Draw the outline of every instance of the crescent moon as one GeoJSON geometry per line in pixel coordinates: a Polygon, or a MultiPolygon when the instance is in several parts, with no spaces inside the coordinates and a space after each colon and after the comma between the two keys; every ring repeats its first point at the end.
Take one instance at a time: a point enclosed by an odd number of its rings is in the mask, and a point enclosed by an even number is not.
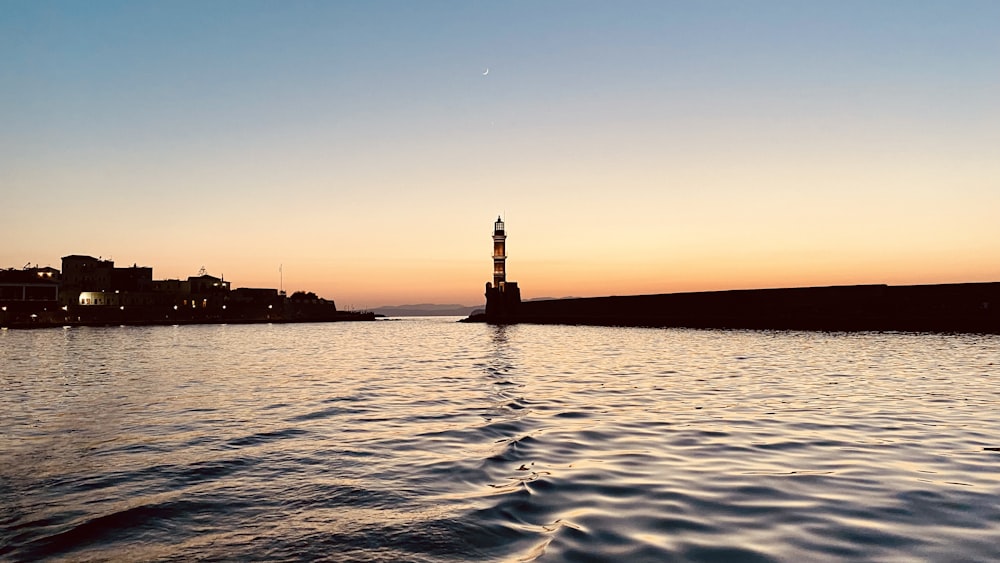
{"type": "Polygon", "coordinates": [[[488,66],[482,74],[484,76],[488,75],[489,71],[489,70],[488,66]]]}

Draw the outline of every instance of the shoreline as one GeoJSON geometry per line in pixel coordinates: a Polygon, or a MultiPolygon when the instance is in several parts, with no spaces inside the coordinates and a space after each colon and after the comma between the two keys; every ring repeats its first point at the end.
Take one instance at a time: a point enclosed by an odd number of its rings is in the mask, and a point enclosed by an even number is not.
{"type": "Polygon", "coordinates": [[[103,319],[98,319],[79,321],[57,321],[51,320],[31,322],[0,323],[0,329],[27,330],[58,328],[93,327],[136,326],[176,326],[199,325],[257,324],[329,323],[342,322],[371,322],[377,318],[374,312],[338,312],[337,316],[326,318],[282,318],[260,319],[224,318],[186,319],[125,319],[121,320],[103,319]]]}

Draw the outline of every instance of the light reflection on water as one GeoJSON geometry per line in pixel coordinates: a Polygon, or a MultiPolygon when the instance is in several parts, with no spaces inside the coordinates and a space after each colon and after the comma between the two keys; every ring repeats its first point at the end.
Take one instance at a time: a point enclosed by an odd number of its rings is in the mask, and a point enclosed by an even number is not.
{"type": "Polygon", "coordinates": [[[81,328],[0,332],[0,559],[307,559],[436,561],[485,560],[681,560],[996,559],[1000,554],[1000,386],[1000,336],[920,334],[845,334],[456,324],[453,319],[411,319],[368,323],[289,325],[81,328]]]}

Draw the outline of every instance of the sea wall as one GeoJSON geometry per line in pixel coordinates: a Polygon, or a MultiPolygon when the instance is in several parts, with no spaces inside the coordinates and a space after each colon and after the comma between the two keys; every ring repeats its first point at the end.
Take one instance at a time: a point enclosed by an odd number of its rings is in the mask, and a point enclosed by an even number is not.
{"type": "Polygon", "coordinates": [[[710,328],[776,329],[854,331],[881,330],[983,332],[1000,333],[1000,282],[907,286],[869,285],[744,290],[528,301],[520,303],[516,313],[504,322],[547,324],[570,324],[710,328]]]}

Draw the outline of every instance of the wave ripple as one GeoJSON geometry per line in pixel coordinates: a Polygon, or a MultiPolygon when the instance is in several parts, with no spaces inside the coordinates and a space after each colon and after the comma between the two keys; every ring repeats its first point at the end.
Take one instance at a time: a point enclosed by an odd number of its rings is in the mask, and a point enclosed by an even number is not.
{"type": "Polygon", "coordinates": [[[365,324],[83,328],[0,332],[0,560],[101,560],[566,561],[994,560],[1000,558],[1000,395],[995,391],[995,366],[1000,365],[1000,336],[927,334],[844,334],[539,326],[494,327],[425,319],[365,324]]]}

